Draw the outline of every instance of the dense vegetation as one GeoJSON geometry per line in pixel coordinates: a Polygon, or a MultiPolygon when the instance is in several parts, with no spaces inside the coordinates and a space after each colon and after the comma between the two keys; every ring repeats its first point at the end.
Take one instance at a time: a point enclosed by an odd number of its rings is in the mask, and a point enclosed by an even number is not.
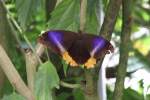
{"type": "Polygon", "coordinates": [[[98,94],[104,94],[99,97],[104,99],[106,94],[108,100],[150,100],[150,80],[148,79],[150,76],[149,72],[150,68],[150,0],[80,0],[63,0],[0,0],[0,99],[5,100],[25,100],[25,98],[31,100],[48,100],[98,100],[98,94]],[[115,49],[114,53],[101,59],[94,69],[73,68],[68,66],[59,56],[48,50],[37,42],[37,39],[42,32],[52,29],[59,29],[77,32],[81,30],[88,33],[102,36],[108,40],[110,40],[115,49]],[[105,81],[98,77],[102,77],[99,70],[102,65],[102,61],[104,66],[103,71],[106,69],[106,76],[105,81]],[[106,93],[97,86],[102,84],[106,81],[106,93]],[[114,81],[117,76],[116,87],[114,81]],[[108,62],[104,59],[109,59],[108,62]]]}

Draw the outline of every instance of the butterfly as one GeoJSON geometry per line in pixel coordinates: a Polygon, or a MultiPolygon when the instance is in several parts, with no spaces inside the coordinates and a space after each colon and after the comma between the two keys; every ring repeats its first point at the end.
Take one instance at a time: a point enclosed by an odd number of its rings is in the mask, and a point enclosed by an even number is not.
{"type": "Polygon", "coordinates": [[[39,35],[38,42],[39,42],[49,48],[55,53],[61,56],[65,61],[65,62],[71,66],[76,66],[83,65],[85,68],[90,69],[88,68],[93,68],[98,61],[103,55],[108,54],[114,51],[114,49],[111,43],[107,40],[102,37],[90,34],[84,33],[78,33],[70,31],[60,30],[49,30],[51,31],[47,31],[40,36],[39,35]]]}

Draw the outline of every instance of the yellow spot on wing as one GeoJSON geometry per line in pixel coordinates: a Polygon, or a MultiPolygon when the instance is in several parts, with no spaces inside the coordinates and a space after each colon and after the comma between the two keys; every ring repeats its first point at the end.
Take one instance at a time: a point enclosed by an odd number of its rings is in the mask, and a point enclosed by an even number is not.
{"type": "Polygon", "coordinates": [[[63,59],[67,62],[66,63],[71,65],[72,66],[78,66],[78,64],[73,60],[71,56],[70,57],[67,51],[65,51],[62,55],[63,59]]]}
{"type": "Polygon", "coordinates": [[[87,69],[92,68],[94,67],[96,63],[96,59],[92,57],[90,57],[84,65],[84,67],[85,65],[87,69]]]}

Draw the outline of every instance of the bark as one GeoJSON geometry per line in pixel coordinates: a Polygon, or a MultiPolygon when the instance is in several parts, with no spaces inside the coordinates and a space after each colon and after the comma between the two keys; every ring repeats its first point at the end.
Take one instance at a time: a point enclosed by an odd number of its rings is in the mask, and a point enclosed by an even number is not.
{"type": "Polygon", "coordinates": [[[128,59],[129,45],[130,41],[131,25],[132,21],[131,12],[131,6],[132,2],[131,1],[133,0],[123,0],[122,5],[123,5],[123,9],[122,13],[123,11],[122,18],[123,22],[121,36],[120,51],[119,67],[118,65],[117,70],[117,74],[115,88],[113,95],[113,100],[122,100],[123,93],[124,87],[124,82],[126,74],[127,65],[128,59]]]}
{"type": "Polygon", "coordinates": [[[122,0],[110,0],[110,2],[109,2],[107,10],[105,16],[104,21],[101,28],[100,33],[100,35],[104,37],[106,39],[110,40],[111,36],[112,33],[115,25],[118,13],[120,9],[120,7],[122,0]]]}

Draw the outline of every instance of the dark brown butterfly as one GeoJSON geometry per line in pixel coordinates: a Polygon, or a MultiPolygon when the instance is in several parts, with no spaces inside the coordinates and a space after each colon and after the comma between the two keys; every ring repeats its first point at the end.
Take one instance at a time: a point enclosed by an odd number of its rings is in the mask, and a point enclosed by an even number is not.
{"type": "Polygon", "coordinates": [[[41,35],[38,39],[39,42],[43,44],[49,48],[54,52],[61,56],[66,62],[68,64],[70,64],[70,66],[74,66],[83,65],[87,68],[93,68],[102,55],[109,54],[109,53],[114,51],[114,49],[110,42],[103,38],[102,37],[89,34],[84,33],[82,34],[77,33],[69,31],[59,30],[50,30],[41,35]]]}

